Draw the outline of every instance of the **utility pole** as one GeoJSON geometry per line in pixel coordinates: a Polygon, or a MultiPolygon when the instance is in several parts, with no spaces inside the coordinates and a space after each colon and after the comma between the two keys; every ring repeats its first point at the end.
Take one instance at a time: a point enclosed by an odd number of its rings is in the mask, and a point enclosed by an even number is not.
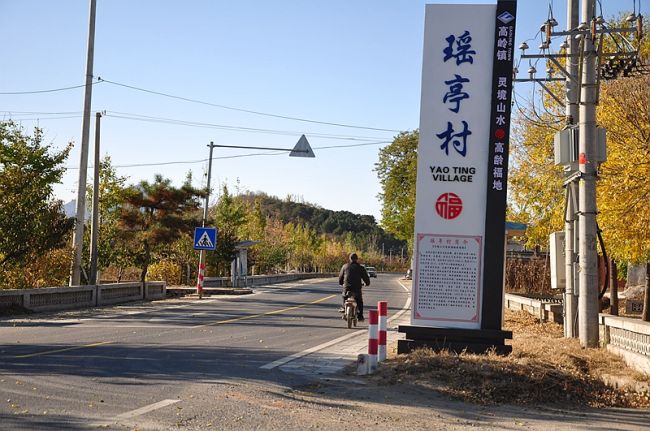
{"type": "MultiPolygon", "coordinates": [[[[565,278],[566,282],[564,300],[565,308],[564,337],[573,338],[577,337],[576,319],[578,310],[577,291],[575,257],[575,247],[576,221],[575,217],[576,209],[573,203],[578,192],[573,181],[566,183],[565,234],[565,278]]],[[[578,69],[578,56],[572,56],[578,53],[578,44],[574,37],[568,36],[567,56],[568,74],[566,78],[566,128],[574,128],[578,120],[579,109],[578,111],[579,90],[577,85],[578,69]]],[[[578,26],[579,6],[579,0],[567,0],[567,32],[571,32],[578,26]]]]}
{"type": "Polygon", "coordinates": [[[639,48],[629,41],[616,45],[615,49],[603,53],[602,37],[607,34],[623,34],[636,33],[633,41],[640,41],[643,36],[643,17],[632,12],[624,21],[635,26],[610,27],[602,16],[595,16],[595,0],[582,0],[580,25],[576,23],[579,0],[567,0],[567,31],[553,31],[558,22],[551,16],[541,27],[547,36],[539,47],[540,54],[524,54],[529,47],[525,41],[521,43],[522,59],[542,59],[547,62],[547,78],[535,77],[537,71],[533,63],[528,70],[529,79],[513,79],[517,82],[536,82],[558,103],[563,103],[545,83],[560,80],[566,83],[567,96],[565,101],[567,127],[555,135],[555,164],[564,166],[569,173],[564,182],[566,189],[565,228],[565,272],[566,278],[565,303],[565,337],[578,337],[583,347],[597,347],[599,334],[598,321],[598,281],[596,241],[597,237],[596,217],[597,213],[596,196],[597,166],[606,160],[606,146],[604,129],[596,128],[596,109],[600,81],[646,72],[639,56],[639,48]],[[567,52],[555,54],[550,52],[551,37],[563,36],[567,39],[559,46],[567,52]],[[553,77],[554,67],[563,74],[564,78],[553,77]],[[566,68],[557,59],[566,59],[566,68]],[[598,36],[601,40],[596,50],[598,36]],[[600,59],[606,60],[601,65],[600,59]]]}
{"type": "Polygon", "coordinates": [[[578,222],[579,286],[579,313],[578,317],[580,342],[583,347],[597,347],[599,335],[598,318],[598,283],[596,237],[596,137],[596,98],[597,94],[596,81],[596,66],[597,54],[594,41],[596,36],[595,27],[595,0],[582,0],[582,23],[595,30],[583,32],[583,43],[581,103],[579,110],[579,159],[578,163],[580,172],[578,206],[578,222]]]}
{"type": "Polygon", "coordinates": [[[101,113],[97,112],[96,115],[95,138],[94,157],[94,172],[93,191],[92,214],[91,236],[90,249],[90,269],[89,284],[94,285],[98,283],[97,276],[98,252],[99,215],[99,193],[100,171],[100,125],[101,113]]]}
{"type": "Polygon", "coordinates": [[[84,109],[82,127],[78,188],[76,207],[76,214],[75,227],[73,235],[73,240],[74,254],[70,277],[70,285],[80,285],[80,279],[83,249],[83,240],[85,216],[87,171],[89,139],[91,101],[92,97],[92,86],[94,51],[96,4],[96,0],[90,0],[89,27],[85,86],[84,109]]]}
{"type": "MultiPolygon", "coordinates": [[[[209,147],[209,156],[207,178],[207,186],[206,193],[203,216],[202,221],[202,227],[205,227],[207,223],[209,202],[211,174],[212,166],[213,150],[215,146],[213,142],[210,142],[209,147]]],[[[199,255],[199,267],[197,285],[197,293],[200,299],[203,295],[203,280],[205,273],[205,261],[206,251],[202,249],[199,255]]]]}

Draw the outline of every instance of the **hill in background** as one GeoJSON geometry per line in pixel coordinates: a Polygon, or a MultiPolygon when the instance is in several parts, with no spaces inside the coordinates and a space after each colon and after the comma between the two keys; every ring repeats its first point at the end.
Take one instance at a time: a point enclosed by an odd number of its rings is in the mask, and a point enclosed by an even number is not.
{"type": "Polygon", "coordinates": [[[406,242],[395,238],[392,234],[386,233],[378,224],[374,216],[357,214],[347,211],[336,211],[323,208],[313,204],[297,201],[291,197],[283,199],[260,192],[249,192],[238,196],[244,201],[251,204],[258,200],[261,205],[262,211],[265,216],[281,220],[283,224],[289,223],[307,225],[320,234],[325,234],[343,241],[350,236],[358,243],[363,245],[367,249],[383,250],[387,256],[392,249],[392,254],[400,254],[403,247],[405,254],[407,247],[406,242]]]}

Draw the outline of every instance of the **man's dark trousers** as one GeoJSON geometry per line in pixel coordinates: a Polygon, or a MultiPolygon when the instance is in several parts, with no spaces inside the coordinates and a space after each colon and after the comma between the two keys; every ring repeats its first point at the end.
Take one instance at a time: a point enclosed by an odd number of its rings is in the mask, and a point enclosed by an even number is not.
{"type": "Polygon", "coordinates": [[[345,306],[345,300],[346,300],[348,296],[354,295],[354,297],[357,303],[357,315],[359,316],[363,316],[363,301],[362,294],[361,290],[355,290],[349,289],[351,290],[346,290],[343,295],[343,302],[345,306]]]}

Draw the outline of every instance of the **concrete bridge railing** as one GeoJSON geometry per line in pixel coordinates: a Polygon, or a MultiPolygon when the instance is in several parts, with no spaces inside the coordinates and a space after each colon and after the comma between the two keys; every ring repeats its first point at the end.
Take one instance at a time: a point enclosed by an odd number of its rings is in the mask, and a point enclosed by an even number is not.
{"type": "MultiPolygon", "coordinates": [[[[260,275],[248,276],[240,278],[238,287],[252,287],[271,284],[315,278],[333,277],[339,275],[334,273],[288,273],[286,274],[260,275]]],[[[232,282],[230,277],[206,277],[204,280],[204,287],[232,287],[232,282]]]]}
{"type": "Polygon", "coordinates": [[[56,311],[131,302],[130,301],[164,299],[166,295],[166,284],[162,282],[148,282],[144,283],[136,282],[121,283],[64,287],[51,287],[32,289],[6,289],[0,290],[0,308],[9,308],[16,306],[32,311],[56,311]]]}

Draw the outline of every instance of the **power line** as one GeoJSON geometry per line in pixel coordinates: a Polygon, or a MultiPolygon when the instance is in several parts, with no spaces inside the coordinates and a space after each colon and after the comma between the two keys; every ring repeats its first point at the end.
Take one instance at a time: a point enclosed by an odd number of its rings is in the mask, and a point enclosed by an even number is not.
{"type": "MultiPolygon", "coordinates": [[[[175,161],[161,162],[143,163],[131,164],[113,165],[114,168],[148,167],[155,166],[161,166],[181,164],[193,164],[204,163],[208,161],[208,157],[204,159],[195,160],[175,161]]],[[[278,150],[278,152],[264,152],[250,153],[237,155],[213,157],[213,160],[231,159],[258,156],[274,156],[286,154],[286,151],[278,150]]],[[[331,146],[313,147],[313,149],[320,150],[357,147],[387,144],[391,143],[391,141],[382,141],[380,142],[372,142],[366,143],[331,146]]],[[[79,167],[66,167],[70,170],[75,170],[79,167]]]]}
{"type": "Polygon", "coordinates": [[[527,121],[540,127],[550,127],[559,130],[558,128],[553,126],[554,124],[558,124],[562,121],[558,120],[547,120],[543,119],[535,112],[536,116],[540,119],[539,121],[532,118],[526,113],[520,104],[518,99],[522,98],[529,104],[531,103],[513,90],[513,101],[516,107],[519,112],[527,121]]]}
{"type": "Polygon", "coordinates": [[[11,115],[15,114],[18,115],[80,115],[84,112],[80,111],[73,111],[51,112],[28,111],[2,110],[0,112],[5,113],[11,115]]]}
{"type": "Polygon", "coordinates": [[[16,118],[12,120],[19,121],[41,121],[50,120],[69,119],[78,118],[82,117],[82,113],[77,115],[65,116],[51,116],[47,117],[21,118],[16,118]]]}
{"type": "Polygon", "coordinates": [[[400,130],[381,128],[362,126],[340,123],[328,122],[289,116],[258,111],[209,102],[152,90],[100,78],[98,82],[105,82],[114,85],[138,91],[183,101],[235,111],[257,115],[296,121],[340,127],[369,130],[391,132],[399,133],[400,130]]]}
{"type": "MultiPolygon", "coordinates": [[[[105,116],[114,118],[138,121],[159,123],[201,128],[211,128],[224,130],[239,131],[258,133],[266,133],[270,134],[298,136],[304,134],[304,131],[297,131],[257,128],[234,125],[229,125],[201,122],[160,117],[114,111],[105,111],[105,116]]],[[[308,132],[309,136],[330,139],[357,140],[369,140],[374,141],[384,139],[383,137],[361,136],[350,136],[308,132]]]]}
{"type": "MultiPolygon", "coordinates": [[[[141,114],[116,111],[102,111],[104,117],[109,117],[117,119],[165,124],[189,127],[217,129],[221,130],[280,135],[291,136],[299,136],[306,133],[310,136],[326,139],[330,139],[360,141],[374,141],[386,139],[385,137],[329,134],[325,133],[298,131],[273,129],[257,128],[244,126],[212,123],[153,116],[141,114]]],[[[22,111],[0,110],[0,113],[8,114],[17,121],[61,119],[72,118],[77,118],[82,115],[82,111],[54,112],[22,111]],[[43,115],[48,117],[24,118],[15,118],[16,115],[43,115]],[[60,116],[62,115],[74,115],[72,116],[60,116]]]]}
{"type": "MultiPolygon", "coordinates": [[[[19,95],[38,94],[49,93],[69,90],[81,88],[85,87],[85,83],[80,85],[57,88],[52,89],[38,90],[22,91],[4,92],[0,92],[0,95],[19,95]]],[[[102,81],[96,81],[90,85],[96,85],[102,81]]]]}
{"type": "MultiPolygon", "coordinates": [[[[138,87],[118,82],[104,79],[98,77],[98,80],[90,85],[95,85],[103,82],[133,90],[198,104],[257,115],[296,121],[318,124],[340,127],[397,133],[401,130],[354,125],[343,123],[329,122],[310,119],[277,114],[224,105],[171,94],[138,87]]],[[[71,90],[85,87],[85,84],[80,85],[40,90],[0,92],[0,95],[17,95],[40,94],[71,90]]]]}
{"type": "Polygon", "coordinates": [[[357,144],[350,144],[344,145],[330,146],[314,147],[314,149],[322,150],[325,149],[345,148],[358,147],[376,145],[389,144],[393,141],[383,141],[381,142],[373,142],[357,144]]]}

